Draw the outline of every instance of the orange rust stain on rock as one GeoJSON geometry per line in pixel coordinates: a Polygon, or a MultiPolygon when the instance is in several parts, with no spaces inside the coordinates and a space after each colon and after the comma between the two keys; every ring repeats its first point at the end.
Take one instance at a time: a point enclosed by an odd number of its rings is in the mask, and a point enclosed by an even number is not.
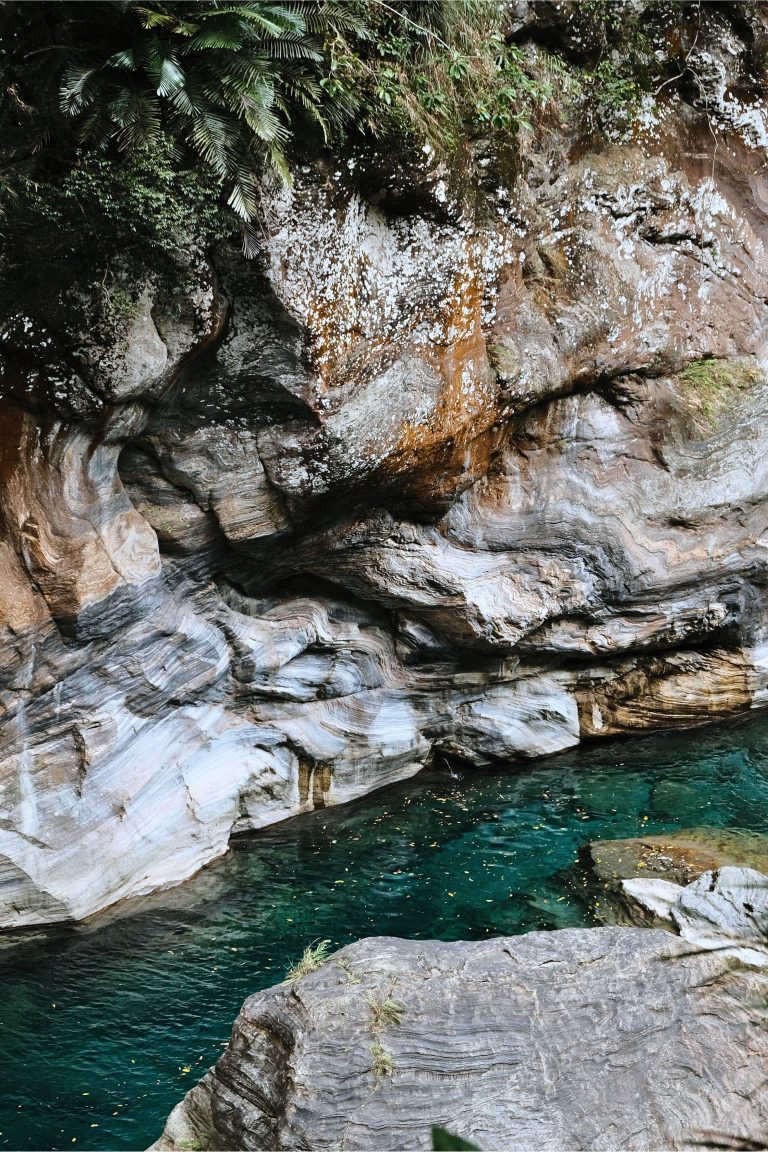
{"type": "Polygon", "coordinates": [[[306,757],[301,756],[298,763],[298,779],[299,799],[301,806],[318,809],[323,808],[327,805],[333,777],[333,770],[332,765],[325,763],[316,763],[306,757]]]}
{"type": "Polygon", "coordinates": [[[29,418],[17,407],[7,404],[0,404],[0,626],[4,625],[16,632],[38,627],[50,621],[50,614],[44,600],[31,581],[14,544],[13,535],[13,519],[8,514],[8,488],[13,484],[21,469],[23,450],[29,418]]]}
{"type": "Polygon", "coordinates": [[[481,447],[483,435],[493,426],[498,416],[498,391],[494,375],[488,362],[486,345],[481,325],[482,294],[478,280],[462,283],[452,295],[453,313],[443,317],[446,332],[463,329],[467,335],[448,345],[434,344],[423,349],[424,359],[435,367],[443,382],[440,394],[428,417],[418,422],[404,419],[395,448],[381,467],[382,475],[389,480],[399,479],[411,497],[432,499],[438,493],[446,494],[468,467],[468,449],[479,466],[487,464],[488,454],[481,447]]]}
{"type": "Polygon", "coordinates": [[[638,665],[618,664],[613,678],[588,684],[576,692],[581,736],[612,736],[633,732],[707,723],[717,716],[737,715],[750,711],[753,695],[750,679],[750,665],[742,651],[722,649],[704,653],[693,652],[648,659],[638,665]]]}

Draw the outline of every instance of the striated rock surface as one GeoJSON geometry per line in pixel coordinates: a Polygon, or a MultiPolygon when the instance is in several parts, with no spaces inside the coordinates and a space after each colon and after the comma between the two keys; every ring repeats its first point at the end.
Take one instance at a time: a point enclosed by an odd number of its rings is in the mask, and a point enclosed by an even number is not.
{"type": "MultiPolygon", "coordinates": [[[[230,834],[350,798],[415,772],[436,752],[479,765],[553,753],[587,738],[704,722],[768,703],[768,383],[766,115],[758,65],[765,37],[760,6],[703,5],[687,83],[669,86],[621,132],[553,118],[507,142],[515,160],[502,171],[488,141],[473,140],[456,173],[427,153],[374,161],[364,155],[297,159],[294,182],[271,202],[259,259],[247,261],[230,251],[180,253],[174,270],[127,268],[118,255],[88,252],[87,275],[65,247],[33,278],[20,256],[3,280],[0,381],[0,924],[14,927],[87,916],[115,901],[177,883],[226,850],[230,834]],[[118,268],[123,291],[103,291],[118,268]]],[[[531,58],[555,38],[565,56],[578,50],[568,5],[521,6],[515,33],[531,58]]]]}
{"type": "Polygon", "coordinates": [[[761,1146],[768,1121],[768,1105],[762,1088],[766,1064],[766,975],[733,959],[698,950],[660,930],[604,928],[537,933],[474,943],[443,943],[374,938],[346,947],[316,972],[257,994],[245,1002],[224,1055],[174,1111],[155,1149],[372,1149],[429,1148],[431,1124],[439,1124],[486,1149],[691,1149],[734,1137],[761,1146]]]}

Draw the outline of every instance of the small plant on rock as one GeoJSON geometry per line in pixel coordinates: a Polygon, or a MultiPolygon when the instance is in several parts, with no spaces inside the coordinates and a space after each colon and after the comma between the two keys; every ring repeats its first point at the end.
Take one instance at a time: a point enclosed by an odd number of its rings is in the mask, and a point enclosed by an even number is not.
{"type": "Polygon", "coordinates": [[[473,1150],[473,1152],[479,1152],[478,1146],[447,1130],[439,1126],[433,1126],[431,1131],[433,1152],[467,1152],[467,1150],[473,1150]]]}
{"type": "Polygon", "coordinates": [[[368,993],[366,999],[372,1015],[372,1028],[376,1033],[387,1026],[399,1026],[407,1013],[407,1006],[399,1000],[391,999],[381,1000],[368,993]]]}
{"type": "Polygon", "coordinates": [[[370,1025],[373,1038],[371,1049],[371,1071],[376,1079],[392,1074],[394,1067],[393,1056],[381,1045],[380,1034],[385,1027],[395,1027],[401,1024],[408,1010],[406,1005],[400,1001],[390,997],[383,998],[367,992],[366,1001],[371,1013],[370,1025]]]}
{"type": "Polygon", "coordinates": [[[320,941],[316,944],[307,946],[298,962],[290,968],[287,974],[287,980],[295,981],[320,968],[327,961],[331,948],[331,941],[327,939],[320,941]]]}
{"type": "Polygon", "coordinates": [[[394,1063],[391,1055],[382,1045],[377,1038],[371,1045],[371,1071],[375,1079],[379,1079],[385,1076],[391,1075],[394,1069],[394,1063]]]}
{"type": "Polygon", "coordinates": [[[720,417],[726,414],[738,401],[739,397],[765,381],[764,372],[739,360],[704,358],[690,363],[679,373],[678,380],[684,394],[692,407],[699,430],[705,434],[713,432],[720,417]]]}

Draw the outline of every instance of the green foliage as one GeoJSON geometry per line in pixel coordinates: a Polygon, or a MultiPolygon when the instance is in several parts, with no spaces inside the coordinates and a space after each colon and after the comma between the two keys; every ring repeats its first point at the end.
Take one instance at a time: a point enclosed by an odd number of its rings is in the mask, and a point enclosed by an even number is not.
{"type": "Polygon", "coordinates": [[[101,153],[84,150],[77,151],[72,167],[57,180],[39,183],[27,179],[25,194],[15,196],[6,204],[4,216],[0,216],[0,234],[17,233],[21,230],[53,234],[80,227],[87,233],[90,242],[113,244],[171,256],[179,248],[195,243],[203,246],[231,235],[234,223],[216,196],[216,184],[194,169],[175,166],[171,143],[163,137],[155,149],[143,151],[129,157],[121,164],[116,164],[101,153]]]}
{"type": "Polygon", "coordinates": [[[765,375],[761,370],[738,360],[705,358],[690,363],[678,374],[678,382],[693,411],[695,421],[700,431],[705,434],[712,432],[720,419],[732,408],[741,396],[765,382],[765,375]]]}
{"type": "MultiPolygon", "coordinates": [[[[431,144],[445,154],[474,132],[511,130],[526,121],[534,104],[547,94],[547,84],[533,75],[520,49],[502,38],[505,5],[493,0],[266,0],[230,4],[208,0],[129,0],[22,4],[14,1],[0,7],[2,42],[0,100],[0,206],[14,226],[24,223],[13,202],[28,199],[31,188],[42,197],[40,220],[66,219],[65,205],[83,198],[88,207],[104,199],[96,218],[116,220],[115,204],[124,197],[127,226],[120,231],[170,243],[181,227],[167,194],[179,195],[181,216],[193,204],[221,198],[240,219],[247,237],[259,204],[265,165],[288,177],[286,149],[299,128],[305,140],[337,144],[354,134],[431,144]],[[156,216],[156,225],[141,223],[146,214],[156,216]],[[124,170],[112,178],[107,165],[124,170]]],[[[207,220],[199,231],[219,231],[219,221],[207,220]]]]}
{"type": "Polygon", "coordinates": [[[477,132],[511,130],[527,122],[533,107],[551,94],[549,83],[531,72],[521,49],[502,36],[506,7],[495,0],[435,0],[424,4],[401,2],[397,6],[370,0],[360,6],[366,11],[365,35],[349,35],[337,30],[327,38],[328,76],[320,82],[325,92],[356,111],[356,126],[377,138],[404,137],[428,143],[438,152],[450,152],[467,136],[477,132]]]}
{"type": "Polygon", "coordinates": [[[376,1079],[391,1075],[394,1070],[394,1063],[391,1054],[381,1044],[377,1038],[371,1046],[371,1072],[376,1079]]]}
{"type": "MultiPolygon", "coordinates": [[[[574,87],[578,89],[578,104],[584,115],[585,124],[601,129],[627,125],[638,112],[644,96],[652,93],[657,85],[667,46],[660,24],[651,17],[654,13],[647,8],[640,9],[625,0],[584,0],[574,12],[573,41],[580,46],[581,59],[574,69],[574,87]]],[[[660,15],[664,5],[655,5],[660,15]]]]}
{"type": "Polygon", "coordinates": [[[387,1026],[399,1026],[403,1022],[408,1010],[406,1005],[401,1001],[390,998],[384,1000],[375,997],[369,993],[365,998],[371,1011],[372,1021],[371,1026],[375,1033],[387,1026]]]}
{"type": "Polygon", "coordinates": [[[227,202],[241,219],[250,220],[256,211],[258,194],[258,157],[265,156],[282,173],[288,172],[283,149],[294,120],[302,114],[323,123],[317,67],[322,58],[322,44],[310,34],[305,6],[267,2],[230,4],[149,2],[121,4],[116,17],[113,5],[91,4],[84,39],[74,48],[62,74],[60,97],[62,113],[77,118],[80,138],[102,148],[114,141],[122,151],[133,152],[154,148],[165,130],[200,159],[227,188],[227,202]]]}
{"type": "Polygon", "coordinates": [[[478,1152],[478,1146],[462,1138],[439,1126],[433,1126],[431,1132],[433,1152],[478,1152]]]}
{"type": "Polygon", "coordinates": [[[327,939],[320,941],[314,945],[307,946],[298,962],[287,972],[287,979],[292,981],[297,980],[321,967],[327,960],[331,950],[331,941],[327,939]]]}
{"type": "Polygon", "coordinates": [[[598,106],[603,112],[620,113],[629,116],[637,106],[641,97],[641,90],[636,79],[626,73],[619,65],[617,61],[612,58],[602,60],[588,76],[593,87],[598,106]]]}
{"type": "Polygon", "coordinates": [[[570,108],[598,120],[631,115],[659,69],[650,21],[630,4],[586,0],[567,15],[569,46],[551,53],[531,44],[524,50],[506,34],[509,10],[506,0],[154,0],[10,1],[0,6],[0,233],[35,227],[109,234],[120,243],[140,242],[151,250],[171,251],[185,238],[196,244],[227,233],[219,207],[226,204],[240,222],[248,253],[256,249],[252,223],[257,216],[265,175],[271,168],[287,179],[289,148],[338,147],[351,138],[367,137],[417,151],[427,144],[441,157],[450,157],[475,135],[506,145],[545,110],[558,117],[570,108]]]}

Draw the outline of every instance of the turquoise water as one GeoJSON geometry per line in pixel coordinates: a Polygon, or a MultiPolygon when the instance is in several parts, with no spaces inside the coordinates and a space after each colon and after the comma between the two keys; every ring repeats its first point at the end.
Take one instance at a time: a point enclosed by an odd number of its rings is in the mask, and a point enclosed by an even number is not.
{"type": "Polygon", "coordinates": [[[508,770],[423,775],[350,806],[312,813],[238,842],[228,857],[179,889],[146,903],[140,911],[80,928],[16,940],[0,951],[1,1021],[0,1146],[16,1149],[143,1149],[160,1134],[167,1113],[219,1054],[245,995],[280,980],[306,944],[327,937],[337,946],[371,933],[453,940],[593,923],[577,856],[590,840],[704,825],[729,826],[768,832],[768,718],[733,725],[595,746],[508,770]]]}

